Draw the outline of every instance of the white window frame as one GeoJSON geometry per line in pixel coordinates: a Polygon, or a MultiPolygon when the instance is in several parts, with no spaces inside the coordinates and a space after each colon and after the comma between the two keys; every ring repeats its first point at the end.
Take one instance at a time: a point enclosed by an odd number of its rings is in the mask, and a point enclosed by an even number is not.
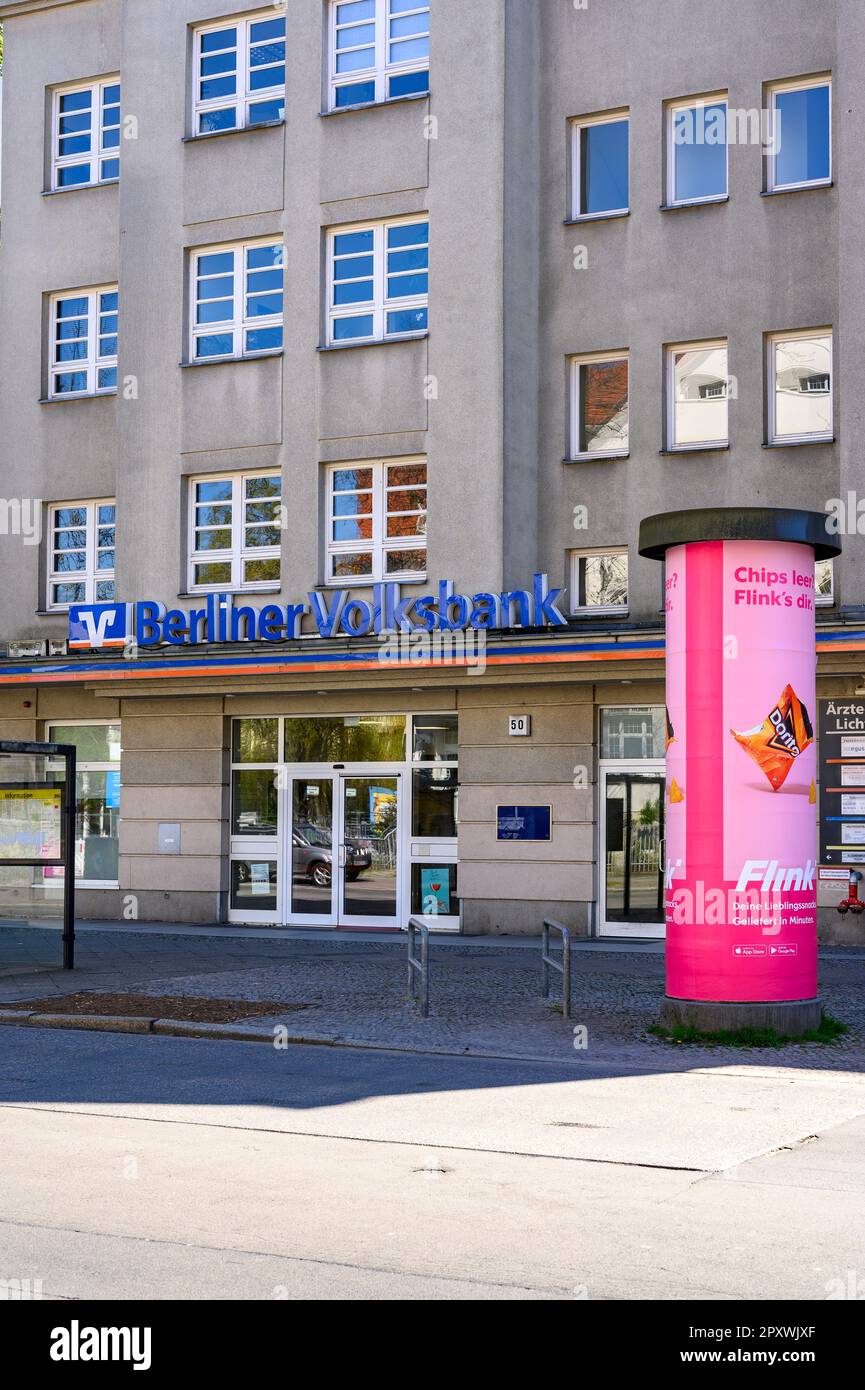
{"type": "MultiPolygon", "coordinates": [[[[830,73],[815,77],[791,79],[769,84],[767,88],[767,102],[770,115],[770,132],[774,135],[777,128],[777,97],[785,93],[809,90],[821,87],[828,88],[828,138],[829,172],[825,178],[789,183],[778,183],[775,177],[776,155],[769,151],[766,160],[766,187],[768,192],[781,192],[791,190],[826,187],[832,184],[833,176],[832,143],[833,139],[832,80],[830,73]]],[[[783,129],[781,135],[783,141],[783,129]]]]}
{"type": "MultiPolygon", "coordinates": [[[[91,604],[113,602],[117,600],[96,598],[96,585],[100,582],[115,582],[116,567],[109,570],[99,570],[97,566],[99,551],[110,547],[99,547],[98,542],[98,508],[102,506],[112,506],[116,509],[114,523],[104,523],[113,525],[115,533],[114,549],[116,553],[117,528],[116,498],[106,498],[53,502],[47,504],[47,576],[46,609],[52,612],[67,612],[72,605],[67,602],[55,602],[53,598],[54,586],[61,583],[83,583],[85,587],[85,598],[73,602],[91,604]],[[55,549],[54,545],[55,517],[57,512],[66,508],[85,508],[87,513],[85,525],[86,536],[85,549],[85,570],[71,572],[54,570],[55,549]]],[[[65,527],[59,529],[83,529],[79,527],[65,527]]]]}
{"type": "MultiPolygon", "coordinates": [[[[390,300],[386,296],[387,266],[387,230],[400,225],[426,224],[428,232],[427,248],[429,248],[430,219],[428,213],[424,212],[415,215],[389,219],[379,222],[338,225],[328,228],[326,241],[327,346],[345,347],[384,341],[392,342],[427,337],[428,328],[401,333],[386,333],[388,313],[429,307],[429,293],[390,300]],[[334,274],[336,237],[352,233],[373,231],[373,300],[361,303],[338,306],[334,304],[335,279],[334,274]],[[334,337],[334,322],[338,319],[369,316],[373,316],[373,332],[369,336],[338,339],[334,337]]],[[[426,271],[429,286],[430,267],[426,271]]]]}
{"type": "MultiPolygon", "coordinates": [[[[271,237],[244,241],[212,244],[191,248],[189,255],[189,362],[197,366],[204,366],[213,363],[279,355],[284,351],[285,289],[283,278],[283,307],[279,314],[260,316],[248,320],[245,310],[248,274],[246,252],[251,249],[277,246],[282,247],[282,269],[285,267],[285,246],[283,237],[271,237]],[[233,312],[231,320],[203,324],[199,325],[196,320],[198,301],[198,265],[201,258],[208,255],[229,253],[234,255],[233,283],[233,312]],[[261,349],[249,352],[244,350],[246,332],[258,328],[263,329],[276,327],[283,328],[283,347],[261,349]],[[196,353],[197,339],[204,337],[230,334],[233,342],[232,351],[224,354],[198,357],[196,353]]],[[[224,274],[213,278],[226,278],[224,274]]]]}
{"type": "Polygon", "coordinates": [[[424,515],[429,516],[429,478],[427,457],[423,455],[368,460],[364,459],[325,465],[324,532],[325,584],[335,588],[357,587],[378,582],[413,582],[426,580],[427,569],[387,574],[386,563],[388,553],[401,550],[427,550],[427,533],[413,537],[386,538],[387,467],[423,464],[427,469],[426,491],[427,505],[424,515]],[[372,485],[372,540],[333,541],[334,504],[333,477],[339,470],[372,469],[372,485]],[[369,552],[372,558],[372,569],[369,575],[348,580],[333,574],[334,559],[339,555],[369,552]]]}
{"type": "MultiPolygon", "coordinates": [[[[374,65],[348,74],[337,74],[336,67],[337,6],[345,0],[329,0],[328,13],[328,106],[331,111],[344,111],[385,102],[416,99],[428,96],[427,92],[388,97],[388,84],[391,77],[430,70],[429,56],[426,60],[416,59],[393,63],[388,58],[390,0],[375,0],[375,19],[362,22],[367,25],[375,23],[375,50],[374,65]],[[376,84],[374,101],[362,101],[338,107],[336,98],[339,87],[372,81],[376,84]]],[[[416,0],[413,8],[393,16],[399,18],[431,11],[431,0],[416,0]]],[[[429,17],[426,28],[429,34],[429,17]]]]}
{"type": "Polygon", "coordinates": [[[830,590],[828,594],[820,594],[816,589],[816,579],[815,582],[815,606],[829,607],[834,606],[836,600],[835,593],[835,564],[834,559],[830,558],[829,559],[815,562],[815,565],[828,565],[830,577],[830,590]]]}
{"type": "Polygon", "coordinates": [[[588,461],[628,457],[630,445],[630,356],[628,350],[573,355],[569,360],[570,382],[570,424],[569,457],[571,461],[588,461]],[[580,387],[580,368],[585,365],[617,361],[625,361],[628,371],[628,443],[624,446],[601,450],[579,450],[582,403],[580,387]]]}
{"type": "Polygon", "coordinates": [[[286,17],[286,60],[288,55],[288,33],[287,10],[274,4],[269,9],[259,10],[237,17],[227,16],[219,20],[196,26],[193,33],[192,86],[192,133],[194,137],[216,135],[226,132],[200,131],[201,120],[208,112],[236,108],[236,124],[228,130],[256,129],[279,124],[282,121],[250,122],[249,109],[252,104],[283,98],[283,114],[285,110],[286,83],[252,92],[250,88],[250,54],[252,45],[250,34],[253,24],[282,17],[286,17]],[[237,89],[233,97],[211,98],[204,101],[199,98],[202,56],[201,43],[204,35],[232,27],[237,28],[237,89]]]}
{"type": "Polygon", "coordinates": [[[792,445],[819,442],[831,442],[834,438],[834,334],[831,326],[815,329],[793,330],[769,334],[766,339],[767,363],[767,403],[768,443],[775,445],[792,445]],[[780,435],[777,431],[777,403],[776,348],[779,343],[804,340],[829,337],[829,409],[830,425],[827,431],[790,435],[780,435]]]}
{"type": "Polygon", "coordinates": [[[729,447],[729,388],[725,398],[728,404],[727,423],[727,432],[725,438],[708,441],[687,441],[679,444],[676,439],[675,357],[677,353],[691,351],[722,349],[727,353],[727,375],[725,379],[729,384],[729,340],[724,338],[686,342],[667,345],[665,349],[666,402],[665,447],[666,452],[677,452],[688,453],[729,447]]]}
{"type": "Polygon", "coordinates": [[[628,127],[627,158],[629,199],[630,197],[630,108],[625,108],[596,116],[584,118],[575,118],[571,123],[571,220],[576,221],[592,221],[624,215],[629,212],[629,205],[619,208],[594,213],[582,211],[580,205],[581,179],[581,133],[585,129],[611,123],[626,122],[628,127]]]}
{"type": "Polygon", "coordinates": [[[608,616],[625,616],[629,613],[630,582],[629,550],[627,546],[603,546],[591,548],[571,550],[569,560],[570,606],[571,615],[577,617],[608,616]],[[579,561],[597,556],[621,556],[625,557],[628,568],[628,599],[624,605],[611,604],[580,606],[578,602],[579,592],[579,561]]]}
{"type": "MultiPolygon", "coordinates": [[[[50,742],[54,741],[54,729],[64,727],[110,727],[114,725],[121,725],[121,739],[122,737],[122,727],[120,717],[114,719],[96,720],[73,718],[52,721],[46,725],[46,739],[50,742]]],[[[76,757],[76,780],[78,772],[121,772],[121,760],[111,761],[86,760],[80,762],[76,757]]],[[[90,880],[76,876],[75,881],[76,887],[93,888],[117,888],[120,880],[90,880]]],[[[77,816],[77,787],[76,789],[76,818],[77,816]]],[[[120,785],[122,795],[122,779],[120,785]]]]}
{"type": "Polygon", "coordinates": [[[251,479],[265,477],[279,479],[280,493],[278,500],[280,521],[274,524],[281,525],[283,500],[282,477],[280,469],[253,469],[240,473],[211,473],[190,475],[188,495],[187,586],[188,592],[202,594],[224,592],[249,593],[278,592],[281,586],[281,542],[274,546],[247,547],[244,542],[245,526],[245,483],[251,479]],[[232,486],[231,550],[196,551],[196,486],[210,482],[230,482],[232,486]],[[276,559],[280,561],[280,578],[276,580],[243,582],[244,562],[248,560],[263,560],[276,559]],[[196,583],[194,567],[203,563],[227,563],[231,564],[231,581],[208,585],[196,583]]]}
{"type": "MultiPolygon", "coordinates": [[[[116,312],[119,319],[119,288],[117,284],[107,284],[94,287],[56,291],[49,296],[49,332],[48,393],[49,399],[60,401],[81,399],[86,397],[117,395],[118,385],[100,387],[97,382],[100,370],[118,370],[118,353],[99,356],[99,295],[107,293],[118,295],[118,308],[116,312]],[[63,362],[55,361],[58,342],[57,333],[57,305],[60,300],[86,297],[87,301],[87,358],[63,362]],[[56,390],[56,377],[84,371],[87,379],[84,391],[64,392],[56,390]]],[[[119,337],[119,333],[109,335],[119,337]]]]}
{"type": "MultiPolygon", "coordinates": [[[[121,85],[121,77],[119,73],[109,77],[63,85],[53,90],[52,97],[51,142],[51,189],[63,192],[119,182],[119,174],[101,178],[102,159],[121,159],[121,145],[106,147],[104,143],[103,113],[105,104],[104,93],[106,88],[121,85]],[[86,91],[91,91],[91,150],[89,155],[60,155],[60,107],[62,97],[86,91]],[[62,169],[80,165],[86,162],[91,165],[91,173],[96,172],[97,177],[84,182],[67,185],[60,185],[59,176],[62,169]]],[[[122,139],[122,105],[119,131],[122,139]]],[[[122,103],[122,87],[119,99],[122,103]]]]}
{"type": "Polygon", "coordinates": [[[729,95],[727,91],[720,91],[712,94],[679,99],[666,103],[665,120],[666,164],[666,206],[671,207],[694,206],[726,201],[729,197],[729,95]],[[674,133],[676,115],[683,110],[702,109],[710,105],[719,105],[723,103],[726,111],[725,132],[725,189],[723,193],[707,195],[703,197],[680,199],[676,197],[676,151],[679,147],[675,144],[674,133]]]}

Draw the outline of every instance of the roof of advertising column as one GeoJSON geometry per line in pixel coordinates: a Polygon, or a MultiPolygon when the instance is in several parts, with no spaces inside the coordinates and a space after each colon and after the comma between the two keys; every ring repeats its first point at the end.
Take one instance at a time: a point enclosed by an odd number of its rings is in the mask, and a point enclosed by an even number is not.
{"type": "Polygon", "coordinates": [[[754,508],[712,508],[683,510],[658,514],[642,519],[639,536],[639,552],[642,556],[662,560],[669,547],[706,541],[751,540],[793,542],[812,546],[817,559],[828,559],[841,554],[840,536],[828,530],[829,517],[827,513],[784,508],[754,508]]]}

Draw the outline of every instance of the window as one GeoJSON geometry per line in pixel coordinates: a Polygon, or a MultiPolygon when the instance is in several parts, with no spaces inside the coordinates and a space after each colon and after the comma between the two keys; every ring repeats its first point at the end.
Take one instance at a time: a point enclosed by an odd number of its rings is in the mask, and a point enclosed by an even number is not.
{"type": "Polygon", "coordinates": [[[205,134],[254,126],[285,119],[285,88],[286,16],[276,17],[272,8],[246,18],[202,26],[194,31],[194,135],[205,134]]]}
{"type": "Polygon", "coordinates": [[[667,204],[672,206],[723,199],[728,194],[727,95],[718,94],[669,104],[667,108],[667,204]]]}
{"type": "Polygon", "coordinates": [[[571,458],[588,459],[603,456],[620,457],[628,453],[629,403],[629,364],[627,356],[620,354],[599,354],[571,359],[571,458]]]}
{"type": "Polygon", "coordinates": [[[382,341],[422,333],[428,329],[429,223],[424,219],[342,229],[329,233],[329,343],[382,341]]]}
{"type": "Polygon", "coordinates": [[[832,360],[832,334],[826,329],[814,332],[797,332],[773,335],[768,339],[769,409],[769,443],[797,443],[831,439],[833,435],[832,360]]]}
{"type": "Polygon", "coordinates": [[[63,610],[72,604],[110,602],[115,599],[115,562],[116,506],[114,500],[107,500],[53,504],[49,508],[48,565],[48,609],[63,610]]]}
{"type": "Polygon", "coordinates": [[[827,77],[779,83],[769,89],[768,102],[771,118],[770,129],[773,139],[773,147],[767,159],[767,190],[774,191],[821,186],[831,182],[831,83],[827,77]]]}
{"type": "Polygon", "coordinates": [[[56,190],[110,182],[118,179],[120,170],[120,82],[118,76],[106,80],[59,89],[54,92],[52,122],[52,188],[56,190]]]}
{"type": "Polygon", "coordinates": [[[590,550],[571,553],[571,610],[574,615],[584,616],[595,614],[626,614],[628,610],[628,553],[626,548],[609,550],[590,550]]]}
{"type": "Polygon", "coordinates": [[[574,121],[572,127],[572,215],[574,219],[610,216],[629,211],[629,122],[627,113],[620,112],[584,121],[574,121]]]}
{"type": "Polygon", "coordinates": [[[281,478],[278,472],[190,479],[189,590],[194,591],[227,589],[238,590],[278,589],[280,580],[281,510],[281,478]]]}
{"type": "Polygon", "coordinates": [[[86,291],[66,291],[51,297],[49,394],[51,398],[117,393],[118,327],[118,286],[106,286],[86,291]]]}
{"type": "Polygon", "coordinates": [[[64,744],[74,744],[76,748],[76,828],[75,875],[77,880],[91,886],[116,886],[118,878],[118,846],[121,781],[121,727],[119,723],[86,722],[72,725],[50,725],[47,732],[48,741],[64,744]]]}
{"type": "Polygon", "coordinates": [[[281,350],[283,345],[284,279],[284,243],[280,241],[218,246],[197,250],[192,257],[192,358],[198,361],[252,356],[281,350]]]}
{"type": "Polygon", "coordinates": [[[429,4],[421,0],[337,0],[330,4],[330,107],[337,109],[423,94],[429,91],[429,4]]]}
{"type": "Polygon", "coordinates": [[[671,450],[687,450],[726,446],[728,439],[728,384],[727,345],[725,340],[711,343],[672,346],[667,353],[668,401],[667,448],[671,450]]]}
{"type": "Polygon", "coordinates": [[[600,759],[605,760],[631,761],[636,760],[664,760],[665,754],[667,721],[664,707],[610,707],[600,710],[600,759]]]}
{"type": "Polygon", "coordinates": [[[384,461],[333,466],[327,469],[326,526],[327,583],[339,583],[364,578],[373,581],[387,579],[422,579],[426,572],[427,467],[424,459],[407,459],[396,462],[384,461]]]}
{"type": "Polygon", "coordinates": [[[835,603],[834,586],[834,563],[832,559],[815,561],[815,601],[818,606],[831,606],[835,603]]]}

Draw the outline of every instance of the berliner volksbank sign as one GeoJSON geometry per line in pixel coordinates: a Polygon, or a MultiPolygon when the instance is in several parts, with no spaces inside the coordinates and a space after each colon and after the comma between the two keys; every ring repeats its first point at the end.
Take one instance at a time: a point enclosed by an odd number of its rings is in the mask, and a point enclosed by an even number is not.
{"type": "Polygon", "coordinates": [[[351,590],[312,590],[304,603],[255,605],[242,595],[212,593],[202,596],[201,605],[188,610],[172,609],[155,600],[72,606],[69,611],[69,648],[95,650],[123,647],[134,642],[139,648],[247,642],[285,642],[310,634],[326,639],[445,632],[505,630],[515,628],[567,627],[567,620],[557,605],[564,589],[550,588],[547,574],[535,573],[531,588],[499,592],[455,593],[452,582],[440,581],[435,593],[422,596],[404,595],[399,583],[388,582],[370,585],[368,600],[352,596],[351,590]],[[304,628],[304,619],[313,620],[304,628]]]}

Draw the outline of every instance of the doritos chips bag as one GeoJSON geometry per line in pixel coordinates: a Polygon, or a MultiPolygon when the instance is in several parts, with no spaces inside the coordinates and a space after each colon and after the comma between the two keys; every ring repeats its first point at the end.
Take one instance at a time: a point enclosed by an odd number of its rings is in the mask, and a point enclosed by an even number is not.
{"type": "Polygon", "coordinates": [[[778,790],[784,782],[795,760],[813,741],[813,729],[807,710],[788,683],[776,704],[760,726],[741,734],[731,729],[734,739],[748,752],[765,774],[774,790],[778,790]]]}

